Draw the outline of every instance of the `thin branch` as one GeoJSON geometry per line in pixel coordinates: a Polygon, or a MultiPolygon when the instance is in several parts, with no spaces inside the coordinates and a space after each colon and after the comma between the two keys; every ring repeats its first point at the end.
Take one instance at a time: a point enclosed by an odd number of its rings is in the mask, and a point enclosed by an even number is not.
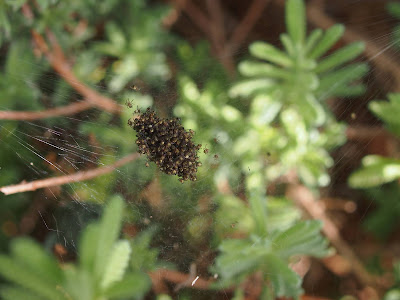
{"type": "Polygon", "coordinates": [[[173,2],[177,8],[185,12],[193,21],[198,27],[207,37],[211,37],[210,26],[210,21],[206,15],[193,3],[189,0],[175,0],[173,2]]]}
{"type": "Polygon", "coordinates": [[[29,191],[34,191],[38,189],[49,187],[62,185],[71,183],[76,182],[85,181],[105,174],[109,173],[122,166],[138,158],[140,154],[134,153],[125,157],[110,165],[105,166],[90,170],[86,171],[80,171],[73,174],[62,176],[50,178],[14,185],[5,186],[0,188],[0,192],[4,193],[6,195],[29,191]]]}
{"type": "Polygon", "coordinates": [[[245,16],[240,23],[235,29],[225,48],[226,54],[231,55],[234,53],[247,37],[253,27],[258,20],[262,15],[266,6],[267,6],[270,0],[254,0],[248,10],[245,16]]]}
{"type": "Polygon", "coordinates": [[[351,263],[352,271],[362,284],[366,286],[377,286],[378,283],[375,277],[370,274],[365,268],[363,264],[356,254],[353,251],[346,241],[342,239],[339,231],[332,220],[327,215],[321,202],[316,200],[310,190],[303,186],[296,184],[291,184],[286,193],[287,197],[293,200],[314,219],[322,220],[324,225],[322,230],[335,248],[351,263]]]}
{"type": "MultiPolygon", "coordinates": [[[[52,50],[48,45],[42,36],[36,30],[31,30],[32,37],[40,51],[44,54],[54,69],[62,77],[77,91],[83,96],[84,96],[86,101],[97,107],[112,113],[121,113],[121,106],[119,105],[113,100],[100,94],[84,84],[75,76],[54,34],[49,30],[47,30],[47,36],[52,46],[52,50]]],[[[28,4],[24,4],[22,7],[22,12],[27,20],[32,21],[34,16],[28,4]]]]}
{"type": "MultiPolygon", "coordinates": [[[[190,281],[191,282],[193,281],[192,274],[187,274],[172,270],[166,269],[158,269],[158,270],[150,272],[149,275],[154,285],[159,285],[159,282],[166,281],[177,284],[185,283],[190,281]]],[[[213,279],[207,280],[200,277],[195,281],[195,284],[191,285],[191,284],[186,286],[202,290],[206,290],[210,288],[210,286],[214,281],[213,279]]]]}
{"type": "MultiPolygon", "coordinates": [[[[342,38],[344,41],[348,43],[356,41],[364,41],[366,46],[364,54],[369,58],[369,60],[375,64],[377,68],[384,72],[390,72],[394,78],[395,82],[393,85],[393,89],[396,93],[400,91],[400,65],[389,55],[385,51],[391,47],[382,48],[361,34],[356,31],[351,29],[347,25],[345,32],[342,38]]],[[[307,12],[308,19],[317,26],[324,29],[327,29],[338,22],[324,14],[319,5],[313,5],[308,5],[307,12]]]]}
{"type": "Polygon", "coordinates": [[[44,54],[56,72],[62,77],[78,92],[85,97],[85,100],[97,107],[112,113],[119,113],[122,107],[113,100],[100,94],[84,84],[76,77],[68,63],[63,52],[54,35],[49,30],[47,34],[52,46],[51,50],[41,35],[32,29],[32,35],[35,42],[38,47],[44,54]]]}
{"type": "Polygon", "coordinates": [[[29,121],[41,119],[57,117],[59,116],[72,115],[91,108],[93,105],[87,102],[77,102],[68,105],[51,109],[39,111],[0,111],[0,120],[25,120],[29,121]]]}

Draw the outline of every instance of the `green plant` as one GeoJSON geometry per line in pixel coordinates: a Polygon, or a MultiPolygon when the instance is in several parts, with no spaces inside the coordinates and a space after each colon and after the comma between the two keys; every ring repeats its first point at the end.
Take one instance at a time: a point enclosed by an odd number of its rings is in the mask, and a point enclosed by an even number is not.
{"type": "Polygon", "coordinates": [[[137,253],[132,253],[132,247],[131,242],[125,239],[119,239],[121,225],[124,208],[124,203],[121,197],[116,196],[109,201],[104,210],[103,216],[100,221],[89,225],[84,231],[80,240],[78,255],[79,261],[75,263],[66,263],[60,266],[54,258],[43,250],[36,242],[27,238],[14,239],[11,244],[11,256],[0,255],[0,274],[12,284],[4,285],[0,288],[1,299],[52,299],[78,299],[82,300],[107,299],[130,299],[139,298],[146,293],[150,286],[150,281],[147,275],[137,268],[134,261],[137,253]]]}
{"type": "MultiPolygon", "coordinates": [[[[270,44],[258,41],[250,45],[250,54],[259,60],[245,60],[239,64],[239,73],[247,78],[236,84],[226,93],[226,78],[222,72],[217,75],[216,68],[210,68],[211,79],[205,81],[200,89],[195,80],[190,79],[191,69],[189,65],[186,73],[182,72],[179,80],[180,100],[174,111],[182,119],[185,127],[192,128],[198,133],[199,142],[208,147],[210,153],[219,153],[217,160],[211,155],[203,155],[202,159],[211,169],[216,160],[219,166],[214,173],[216,184],[228,180],[233,187],[240,183],[242,175],[249,207],[236,212],[229,206],[242,207],[238,199],[234,205],[232,197],[221,196],[218,201],[221,211],[217,210],[217,224],[227,218],[228,224],[237,218],[237,226],[249,236],[241,240],[222,239],[219,246],[220,254],[216,260],[215,271],[222,275],[222,282],[229,284],[242,282],[245,277],[257,271],[262,271],[263,277],[268,283],[265,293],[271,296],[299,296],[301,292],[299,277],[287,267],[290,256],[300,254],[322,256],[326,254],[326,242],[319,234],[321,224],[315,221],[301,222],[295,219],[288,222],[288,228],[271,227],[269,220],[277,215],[268,211],[268,199],[265,193],[268,184],[293,170],[303,182],[312,187],[328,185],[329,179],[326,169],[334,162],[327,151],[345,142],[344,125],[337,122],[322,101],[331,96],[348,97],[364,93],[364,86],[358,82],[369,69],[365,63],[344,64],[358,56],[364,49],[363,43],[358,42],[347,46],[327,56],[321,57],[340,39],[345,27],[337,24],[324,32],[317,28],[306,38],[306,24],[303,0],[288,0],[286,4],[286,22],[288,34],[282,34],[283,51],[270,44]],[[288,236],[287,245],[280,239],[288,236]],[[240,96],[245,106],[235,99],[240,96]]],[[[201,50],[181,51],[186,63],[195,52],[202,59],[201,50]]],[[[209,168],[203,177],[210,176],[209,168]]]]}
{"type": "MultiPolygon", "coordinates": [[[[354,188],[366,188],[373,187],[396,180],[396,179],[400,178],[400,159],[387,157],[383,157],[378,155],[367,155],[362,160],[361,168],[352,173],[349,179],[349,185],[354,188]]],[[[400,137],[400,122],[398,117],[400,112],[400,94],[388,94],[389,102],[383,101],[374,101],[370,102],[369,107],[372,112],[384,121],[388,129],[396,135],[400,137]]]]}

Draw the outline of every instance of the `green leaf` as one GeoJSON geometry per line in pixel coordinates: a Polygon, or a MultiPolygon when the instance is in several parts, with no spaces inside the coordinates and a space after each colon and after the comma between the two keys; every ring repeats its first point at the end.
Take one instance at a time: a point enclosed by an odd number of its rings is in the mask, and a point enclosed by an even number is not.
{"type": "Polygon", "coordinates": [[[54,300],[59,299],[65,299],[62,295],[57,289],[57,285],[53,283],[45,281],[41,278],[37,276],[37,274],[28,270],[25,266],[14,260],[4,255],[0,255],[0,273],[4,278],[30,290],[41,296],[44,299],[54,300]]]}
{"type": "Polygon", "coordinates": [[[289,36],[285,33],[284,33],[280,35],[280,39],[286,51],[289,56],[294,56],[296,52],[294,51],[296,51],[292,42],[292,41],[289,36]]]}
{"type": "Polygon", "coordinates": [[[369,103],[369,109],[376,115],[384,121],[385,121],[387,127],[396,134],[400,136],[400,121],[399,117],[400,111],[400,93],[388,94],[389,102],[385,101],[373,101],[369,103]]]}
{"type": "Polygon", "coordinates": [[[328,242],[320,233],[322,226],[322,221],[313,220],[311,221],[303,221],[296,224],[288,229],[277,234],[272,240],[273,247],[276,252],[282,259],[287,259],[294,255],[310,255],[318,257],[322,257],[328,254],[327,247],[328,242]]]}
{"type": "Polygon", "coordinates": [[[365,46],[363,42],[356,42],[340,49],[318,63],[318,64],[314,71],[317,73],[320,73],[328,71],[346,62],[355,58],[364,51],[365,46]]]}
{"type": "Polygon", "coordinates": [[[288,0],[286,6],[286,14],[285,18],[287,30],[291,38],[296,46],[300,45],[304,43],[305,32],[306,28],[305,19],[305,9],[304,5],[303,0],[288,0]]]}
{"type": "Polygon", "coordinates": [[[273,254],[267,254],[264,261],[266,266],[266,270],[268,277],[271,281],[273,288],[275,292],[278,297],[293,297],[297,298],[303,291],[301,287],[301,278],[292,270],[287,266],[287,263],[275,255],[273,254]]]}
{"type": "Polygon", "coordinates": [[[263,245],[258,242],[252,243],[251,241],[243,240],[224,240],[219,247],[221,253],[216,260],[216,267],[219,274],[225,279],[232,279],[244,273],[250,273],[262,264],[267,253],[269,253],[270,249],[267,245],[263,245]]]}
{"type": "Polygon", "coordinates": [[[342,94],[346,91],[348,92],[347,87],[352,81],[359,79],[367,73],[369,69],[368,65],[364,63],[355,63],[337,70],[324,74],[320,80],[320,84],[316,92],[321,94],[322,98],[326,98],[331,95],[335,95],[342,94]]]}
{"type": "Polygon", "coordinates": [[[90,300],[94,299],[94,295],[96,294],[96,286],[98,286],[97,281],[95,282],[93,277],[91,273],[84,269],[78,269],[73,265],[68,264],[64,265],[64,269],[63,269],[66,279],[63,285],[63,290],[65,290],[65,294],[68,295],[67,300],[73,299],[86,300],[90,300]]]}
{"type": "MultiPolygon", "coordinates": [[[[345,28],[344,26],[340,24],[336,24],[327,30],[320,41],[313,47],[309,47],[307,53],[309,54],[306,56],[312,59],[316,59],[320,57],[334,45],[340,38],[343,35],[345,28]]],[[[311,40],[311,35],[310,38],[311,40]]]]}
{"type": "Polygon", "coordinates": [[[309,53],[311,49],[313,49],[316,44],[321,37],[323,33],[322,29],[318,29],[320,28],[313,30],[309,36],[306,41],[305,49],[305,53],[307,54],[309,53]]]}
{"type": "Polygon", "coordinates": [[[122,280],[115,283],[108,288],[103,294],[105,297],[114,298],[129,298],[133,297],[138,298],[142,298],[147,292],[151,286],[151,282],[149,278],[146,274],[140,273],[130,273],[125,276],[122,280]]]}
{"type": "Polygon", "coordinates": [[[239,71],[242,75],[247,76],[262,76],[275,78],[282,79],[287,79],[291,77],[291,73],[287,70],[284,70],[280,68],[274,66],[270,64],[258,62],[248,61],[244,61],[239,64],[239,71]]]}
{"type": "Polygon", "coordinates": [[[157,229],[156,227],[151,227],[145,231],[140,233],[139,235],[135,237],[131,244],[132,251],[131,264],[131,268],[135,271],[146,272],[152,270],[156,267],[156,263],[158,255],[158,250],[154,248],[150,248],[150,244],[154,234],[156,233],[157,229]]]}
{"type": "Polygon", "coordinates": [[[115,243],[112,253],[105,270],[101,284],[101,288],[105,289],[114,283],[121,280],[123,277],[129,261],[131,252],[131,248],[129,242],[126,240],[122,240],[115,243]]]}
{"type": "Polygon", "coordinates": [[[84,230],[80,241],[79,248],[79,260],[82,267],[89,271],[93,271],[97,248],[97,244],[99,239],[99,224],[89,224],[84,230]]]}
{"type": "Polygon", "coordinates": [[[113,246],[117,239],[119,235],[122,221],[122,216],[124,208],[124,202],[121,196],[115,195],[109,202],[105,208],[100,224],[95,263],[95,270],[96,278],[101,278],[109,261],[113,246]]]}
{"type": "Polygon", "coordinates": [[[270,44],[258,41],[259,42],[254,42],[250,45],[249,50],[251,54],[257,58],[269,61],[277,64],[281,66],[288,67],[293,65],[293,62],[290,57],[289,57],[283,52],[279,50],[270,44]]]}
{"type": "Polygon", "coordinates": [[[400,3],[393,2],[389,2],[386,7],[389,13],[393,16],[399,19],[400,19],[400,3]]]}
{"type": "Polygon", "coordinates": [[[364,157],[362,161],[362,167],[356,171],[352,173],[349,179],[349,185],[354,188],[365,188],[372,187],[386,183],[394,180],[400,178],[400,160],[389,158],[382,157],[375,155],[369,155],[364,157]]]}
{"type": "Polygon", "coordinates": [[[233,98],[238,96],[247,97],[255,93],[264,91],[264,92],[272,87],[274,83],[274,81],[269,79],[261,78],[259,79],[253,79],[242,81],[234,85],[233,86],[229,91],[229,96],[233,98]]]}
{"type": "Polygon", "coordinates": [[[25,299],[34,300],[43,300],[43,298],[41,297],[29,290],[24,289],[20,287],[4,286],[0,286],[0,291],[1,299],[6,300],[27,300],[25,299]]]}
{"type": "Polygon", "coordinates": [[[28,270],[35,274],[45,282],[53,283],[55,285],[60,283],[62,279],[62,275],[61,270],[58,265],[55,259],[49,254],[45,252],[37,243],[30,239],[24,238],[20,238],[12,241],[11,248],[13,254],[15,258],[20,263],[26,266],[27,270],[28,270]]]}

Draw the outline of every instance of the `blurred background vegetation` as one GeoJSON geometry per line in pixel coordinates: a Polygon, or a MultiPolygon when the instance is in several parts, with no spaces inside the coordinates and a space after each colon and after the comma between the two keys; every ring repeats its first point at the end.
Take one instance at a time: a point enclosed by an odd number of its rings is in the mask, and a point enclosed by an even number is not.
{"type": "Polygon", "coordinates": [[[400,68],[398,56],[400,5],[389,1],[305,1],[301,0],[203,1],[108,0],[102,1],[0,0],[0,294],[3,299],[345,299],[400,299],[399,229],[400,161],[398,150],[400,103],[400,68]],[[163,118],[179,117],[184,127],[195,131],[194,141],[202,145],[197,182],[180,183],[177,177],[163,174],[143,156],[137,155],[135,132],[126,124],[136,108],[152,107],[163,118]]]}

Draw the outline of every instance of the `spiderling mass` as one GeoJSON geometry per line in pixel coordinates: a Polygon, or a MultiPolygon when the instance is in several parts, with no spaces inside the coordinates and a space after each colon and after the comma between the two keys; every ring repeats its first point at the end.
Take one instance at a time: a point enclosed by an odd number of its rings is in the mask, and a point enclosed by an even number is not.
{"type": "Polygon", "coordinates": [[[149,160],[155,163],[162,172],[171,175],[177,175],[181,182],[188,180],[196,181],[197,168],[202,165],[198,160],[198,152],[202,144],[194,144],[192,138],[194,133],[193,130],[186,131],[180,123],[179,118],[169,119],[163,119],[156,116],[155,112],[148,108],[143,114],[138,108],[135,112],[135,116],[128,121],[128,125],[132,127],[136,132],[138,151],[141,154],[146,154],[149,160]]]}

